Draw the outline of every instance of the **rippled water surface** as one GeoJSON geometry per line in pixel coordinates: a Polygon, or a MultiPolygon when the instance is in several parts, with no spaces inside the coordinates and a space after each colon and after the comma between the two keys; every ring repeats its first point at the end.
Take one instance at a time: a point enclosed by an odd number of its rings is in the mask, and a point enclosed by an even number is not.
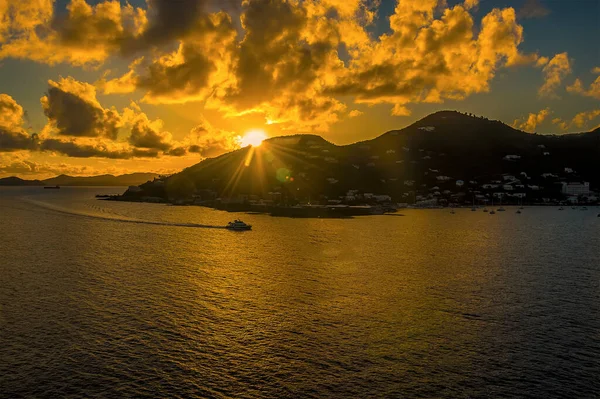
{"type": "Polygon", "coordinates": [[[599,209],[558,211],[554,208],[526,208],[520,216],[512,209],[493,215],[462,209],[452,215],[446,210],[404,210],[401,216],[378,216],[339,220],[273,218],[265,215],[232,214],[203,208],[98,201],[93,198],[96,193],[120,193],[122,188],[63,188],[56,190],[29,188],[0,188],[0,397],[94,397],[267,398],[468,397],[598,397],[600,393],[600,226],[599,209]],[[237,233],[218,228],[238,216],[255,227],[251,232],[237,233]]]}

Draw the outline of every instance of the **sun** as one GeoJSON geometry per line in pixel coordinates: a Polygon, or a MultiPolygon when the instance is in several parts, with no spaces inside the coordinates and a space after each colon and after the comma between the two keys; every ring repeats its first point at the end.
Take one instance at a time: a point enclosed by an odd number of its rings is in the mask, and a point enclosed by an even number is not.
{"type": "Polygon", "coordinates": [[[263,130],[257,129],[247,131],[243,137],[242,136],[241,143],[242,147],[245,147],[249,145],[256,147],[260,146],[264,140],[268,138],[267,134],[263,130]]]}

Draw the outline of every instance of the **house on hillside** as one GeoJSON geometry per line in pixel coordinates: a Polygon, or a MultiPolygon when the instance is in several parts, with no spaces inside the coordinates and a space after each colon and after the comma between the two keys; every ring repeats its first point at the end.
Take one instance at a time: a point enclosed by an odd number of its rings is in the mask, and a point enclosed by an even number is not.
{"type": "Polygon", "coordinates": [[[568,183],[566,182],[562,182],[562,193],[566,195],[570,195],[577,196],[582,195],[582,196],[586,195],[586,196],[590,194],[590,189],[589,182],[572,182],[568,183]]]}

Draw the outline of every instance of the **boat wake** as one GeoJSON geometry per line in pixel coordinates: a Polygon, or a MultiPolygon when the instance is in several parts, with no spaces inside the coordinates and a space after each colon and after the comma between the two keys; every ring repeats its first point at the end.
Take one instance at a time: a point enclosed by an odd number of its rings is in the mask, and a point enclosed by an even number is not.
{"type": "Polygon", "coordinates": [[[102,215],[66,208],[45,202],[31,199],[29,198],[23,198],[24,201],[39,207],[65,214],[73,215],[90,218],[111,221],[118,222],[142,224],[152,225],[199,228],[226,229],[226,226],[208,225],[192,223],[164,222],[166,221],[154,221],[132,218],[121,216],[114,216],[102,215]]]}

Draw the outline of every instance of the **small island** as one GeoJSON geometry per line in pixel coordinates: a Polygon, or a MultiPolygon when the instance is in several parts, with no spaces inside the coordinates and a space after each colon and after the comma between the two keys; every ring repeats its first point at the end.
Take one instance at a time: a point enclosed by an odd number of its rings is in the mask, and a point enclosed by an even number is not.
{"type": "Polygon", "coordinates": [[[289,217],[348,217],[392,213],[403,207],[427,208],[450,207],[484,207],[494,205],[598,205],[600,129],[586,133],[557,136],[528,134],[497,121],[452,111],[439,111],[404,129],[388,132],[372,140],[341,146],[337,146],[316,135],[298,135],[272,138],[257,146],[248,146],[216,158],[209,158],[174,175],[157,177],[138,186],[130,186],[122,195],[103,198],[109,200],[160,203],[176,205],[197,205],[233,212],[256,212],[289,217]]]}

